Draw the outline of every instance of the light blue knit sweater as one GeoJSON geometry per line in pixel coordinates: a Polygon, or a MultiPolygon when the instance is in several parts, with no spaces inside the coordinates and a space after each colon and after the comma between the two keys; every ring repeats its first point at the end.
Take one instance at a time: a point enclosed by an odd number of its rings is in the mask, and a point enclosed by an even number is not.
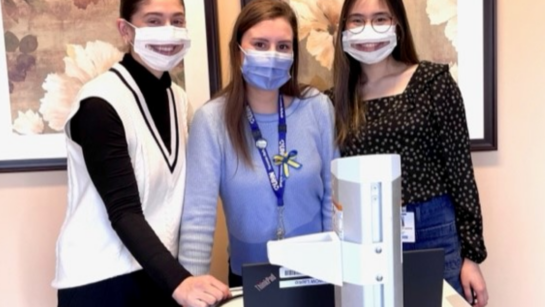
{"type": "MultiPolygon", "coordinates": [[[[221,198],[226,218],[229,239],[231,266],[234,273],[241,275],[241,266],[246,263],[267,262],[266,242],[276,238],[277,224],[277,212],[276,199],[257,149],[252,145],[250,149],[253,167],[245,164],[242,160],[238,160],[227,134],[224,118],[224,98],[218,98],[207,103],[196,112],[190,128],[187,157],[187,178],[181,228],[179,259],[182,265],[194,275],[209,273],[216,219],[218,194],[221,198]]],[[[286,237],[302,235],[331,230],[332,221],[330,161],[338,155],[334,142],[333,108],[329,98],[313,89],[307,94],[305,99],[294,99],[286,110],[287,122],[287,151],[298,150],[297,161],[303,165],[301,169],[290,169],[290,176],[285,183],[284,202],[284,220],[286,237]]],[[[278,114],[256,114],[256,119],[264,137],[268,142],[267,149],[271,158],[278,153],[278,114]]]]}

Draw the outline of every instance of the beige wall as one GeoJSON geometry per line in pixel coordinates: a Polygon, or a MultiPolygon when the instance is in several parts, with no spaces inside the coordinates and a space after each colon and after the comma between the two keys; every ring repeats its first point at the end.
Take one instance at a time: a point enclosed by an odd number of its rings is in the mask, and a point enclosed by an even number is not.
{"type": "Polygon", "coordinates": [[[53,277],[55,260],[55,241],[61,225],[66,202],[66,177],[65,172],[0,174],[0,306],[21,307],[55,306],[55,293],[49,285],[53,277]]]}
{"type": "Polygon", "coordinates": [[[543,135],[545,128],[545,94],[544,90],[545,72],[545,45],[542,39],[545,28],[545,20],[542,14],[545,10],[545,1],[523,0],[516,1],[506,0],[498,0],[498,107],[499,151],[494,153],[479,153],[473,155],[484,212],[485,234],[489,251],[489,258],[483,266],[487,279],[491,296],[491,306],[498,307],[509,306],[543,306],[542,297],[545,278],[545,230],[543,220],[545,213],[545,202],[542,194],[545,190],[545,139],[543,135]]]}
{"type": "MultiPolygon", "coordinates": [[[[545,151],[545,103],[543,87],[545,80],[545,50],[542,38],[545,32],[545,21],[542,17],[545,7],[545,1],[521,0],[498,0],[498,90],[499,152],[474,153],[475,168],[483,206],[486,238],[490,256],[482,267],[488,282],[492,307],[531,306],[542,306],[540,292],[545,280],[545,231],[542,221],[545,216],[545,206],[542,194],[545,178],[545,163],[542,156],[545,151]]],[[[55,306],[55,293],[49,286],[54,266],[54,244],[64,213],[66,190],[65,172],[46,172],[40,173],[0,174],[0,306],[28,307],[55,306]]],[[[219,1],[221,47],[226,46],[234,18],[238,11],[239,0],[223,0],[219,1]]],[[[213,272],[224,279],[226,275],[225,242],[214,250],[213,272]]],[[[222,53],[223,65],[227,64],[227,55],[224,47],[222,53]]],[[[225,234],[222,230],[218,237],[224,242],[225,234]]]]}

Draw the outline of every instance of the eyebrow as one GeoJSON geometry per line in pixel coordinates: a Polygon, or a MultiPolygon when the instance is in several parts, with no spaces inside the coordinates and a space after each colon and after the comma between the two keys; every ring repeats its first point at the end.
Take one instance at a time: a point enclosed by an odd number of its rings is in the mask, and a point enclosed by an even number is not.
{"type": "MultiPolygon", "coordinates": [[[[267,38],[261,37],[254,37],[256,38],[252,38],[251,41],[264,41],[268,42],[271,41],[267,38]]],[[[277,43],[286,43],[291,44],[294,42],[291,40],[282,40],[277,43]]]]}
{"type": "MultiPolygon", "coordinates": [[[[149,12],[144,15],[144,17],[152,16],[161,17],[165,15],[163,13],[155,12],[149,12]]],[[[185,17],[185,14],[180,12],[173,14],[173,17],[185,17]]]]}
{"type": "MultiPolygon", "coordinates": [[[[372,14],[372,18],[373,17],[384,15],[389,16],[390,14],[386,12],[379,12],[372,14]]],[[[356,13],[348,15],[348,18],[353,17],[366,17],[362,14],[358,13],[356,13]]]]}

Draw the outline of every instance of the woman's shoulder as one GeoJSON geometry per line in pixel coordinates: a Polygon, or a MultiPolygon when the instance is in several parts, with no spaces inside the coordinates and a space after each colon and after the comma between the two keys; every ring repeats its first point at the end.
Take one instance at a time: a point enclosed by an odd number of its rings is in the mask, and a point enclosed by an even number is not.
{"type": "Polygon", "coordinates": [[[333,117],[334,112],[332,103],[328,96],[318,89],[313,87],[308,87],[302,96],[299,100],[297,107],[298,111],[294,113],[306,114],[309,112],[314,115],[314,118],[320,122],[329,121],[329,119],[333,117]]]}
{"type": "Polygon", "coordinates": [[[449,66],[448,64],[433,62],[425,60],[418,62],[418,66],[420,70],[421,69],[431,72],[442,72],[447,71],[449,70],[449,66]]]}
{"type": "Polygon", "coordinates": [[[329,110],[332,106],[330,98],[323,92],[314,87],[309,87],[304,90],[302,97],[300,99],[302,103],[309,107],[313,109],[324,110],[329,110]]]}
{"type": "Polygon", "coordinates": [[[421,61],[418,65],[414,74],[414,78],[416,78],[419,83],[427,83],[436,79],[441,76],[444,76],[450,73],[450,68],[448,64],[437,63],[428,61],[421,61]]]}
{"type": "Polygon", "coordinates": [[[307,86],[302,92],[302,94],[299,100],[311,102],[317,104],[326,104],[324,103],[330,102],[329,97],[322,91],[314,87],[310,86],[307,86]]]}
{"type": "Polygon", "coordinates": [[[75,98],[80,101],[88,97],[95,96],[102,98],[109,101],[118,96],[130,93],[130,91],[122,82],[116,74],[109,70],[102,73],[90,80],[85,83],[77,90],[77,94],[75,98]]]}
{"type": "Polygon", "coordinates": [[[330,101],[334,102],[334,94],[335,88],[333,87],[331,87],[327,89],[323,92],[330,100],[330,101]]]}
{"type": "Polygon", "coordinates": [[[223,118],[225,101],[225,97],[219,96],[220,97],[215,97],[198,107],[195,112],[195,120],[200,119],[198,120],[209,122],[220,122],[223,118]]]}
{"type": "Polygon", "coordinates": [[[172,80],[171,88],[174,92],[174,93],[179,95],[182,96],[186,97],[187,95],[187,93],[184,88],[173,81],[172,80]]]}
{"type": "Polygon", "coordinates": [[[418,65],[413,75],[409,84],[409,88],[408,92],[413,93],[428,92],[431,90],[436,90],[439,85],[449,85],[456,86],[456,82],[451,74],[449,65],[447,64],[436,63],[428,61],[421,61],[418,65]]]}

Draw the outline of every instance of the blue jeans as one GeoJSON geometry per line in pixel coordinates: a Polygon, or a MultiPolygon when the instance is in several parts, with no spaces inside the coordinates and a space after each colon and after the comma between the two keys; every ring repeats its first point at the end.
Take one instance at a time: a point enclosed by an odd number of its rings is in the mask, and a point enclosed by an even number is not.
{"type": "Polygon", "coordinates": [[[416,239],[416,243],[403,243],[403,250],[414,250],[436,248],[440,248],[444,249],[445,257],[444,279],[459,293],[463,296],[463,289],[461,283],[460,276],[462,264],[461,247],[456,226],[455,210],[449,195],[433,197],[431,200],[421,203],[408,204],[406,207],[407,212],[414,212],[415,219],[416,239]]]}

